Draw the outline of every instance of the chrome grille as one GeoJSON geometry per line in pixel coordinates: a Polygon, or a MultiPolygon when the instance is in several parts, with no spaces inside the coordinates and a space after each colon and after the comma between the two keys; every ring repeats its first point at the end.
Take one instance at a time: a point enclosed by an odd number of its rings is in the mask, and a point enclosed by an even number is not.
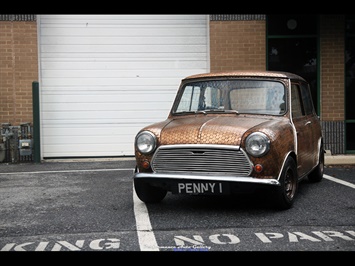
{"type": "Polygon", "coordinates": [[[252,169],[252,165],[243,150],[239,149],[239,147],[219,145],[171,145],[167,146],[161,146],[156,152],[152,160],[152,167],[154,172],[159,173],[182,173],[197,174],[220,175],[243,176],[248,176],[252,169]]]}

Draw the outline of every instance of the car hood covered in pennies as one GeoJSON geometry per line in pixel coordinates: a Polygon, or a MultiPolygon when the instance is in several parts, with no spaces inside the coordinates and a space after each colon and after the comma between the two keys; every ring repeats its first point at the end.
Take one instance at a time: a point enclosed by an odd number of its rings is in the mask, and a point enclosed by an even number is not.
{"type": "Polygon", "coordinates": [[[259,126],[263,127],[264,123],[276,123],[273,119],[268,119],[261,117],[250,117],[252,116],[245,117],[237,116],[231,117],[230,115],[222,116],[197,116],[180,118],[168,119],[164,122],[160,123],[160,131],[158,126],[153,128],[147,127],[146,129],[150,130],[156,133],[159,138],[160,145],[187,144],[208,144],[231,145],[240,145],[241,139],[244,133],[254,127],[259,126]]]}

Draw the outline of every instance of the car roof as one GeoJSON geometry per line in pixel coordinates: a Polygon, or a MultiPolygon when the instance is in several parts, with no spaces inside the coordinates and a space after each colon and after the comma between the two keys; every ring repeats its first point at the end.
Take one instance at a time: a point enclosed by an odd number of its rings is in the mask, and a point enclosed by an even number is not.
{"type": "Polygon", "coordinates": [[[223,72],[217,72],[203,73],[192,75],[189,76],[184,78],[183,81],[192,79],[209,78],[214,78],[219,77],[223,78],[230,77],[256,77],[263,78],[267,77],[274,78],[280,78],[293,79],[305,81],[301,76],[289,72],[277,71],[225,71],[223,72]]]}

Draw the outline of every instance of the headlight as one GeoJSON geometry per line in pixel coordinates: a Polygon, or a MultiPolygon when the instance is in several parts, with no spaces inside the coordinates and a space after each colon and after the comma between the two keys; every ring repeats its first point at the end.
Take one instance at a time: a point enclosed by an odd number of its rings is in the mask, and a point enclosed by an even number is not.
{"type": "Polygon", "coordinates": [[[148,131],[142,131],[137,135],[135,140],[135,144],[139,152],[146,154],[151,153],[156,147],[156,138],[154,134],[148,131]]]}
{"type": "Polygon", "coordinates": [[[246,149],[249,154],[255,157],[260,157],[264,155],[269,151],[270,147],[270,140],[264,133],[258,132],[254,132],[247,137],[246,142],[246,149]]]}

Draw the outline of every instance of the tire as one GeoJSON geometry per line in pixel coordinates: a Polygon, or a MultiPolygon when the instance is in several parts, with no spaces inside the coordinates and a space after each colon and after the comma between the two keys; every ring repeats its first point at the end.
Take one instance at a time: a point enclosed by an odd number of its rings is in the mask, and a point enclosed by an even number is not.
{"type": "Polygon", "coordinates": [[[161,188],[153,186],[143,181],[138,179],[134,179],[134,186],[136,193],[136,194],[140,200],[146,203],[157,203],[163,200],[167,193],[167,190],[165,190],[161,188]]]}
{"type": "Polygon", "coordinates": [[[275,205],[278,209],[285,210],[291,208],[294,202],[295,197],[297,193],[298,187],[298,180],[297,167],[295,161],[292,157],[288,157],[282,170],[280,177],[280,186],[276,188],[274,196],[274,201],[275,205]]]}
{"type": "Polygon", "coordinates": [[[312,171],[308,176],[308,180],[313,183],[318,182],[319,182],[323,179],[324,167],[324,151],[323,146],[322,144],[319,153],[319,160],[318,164],[312,171]]]}

